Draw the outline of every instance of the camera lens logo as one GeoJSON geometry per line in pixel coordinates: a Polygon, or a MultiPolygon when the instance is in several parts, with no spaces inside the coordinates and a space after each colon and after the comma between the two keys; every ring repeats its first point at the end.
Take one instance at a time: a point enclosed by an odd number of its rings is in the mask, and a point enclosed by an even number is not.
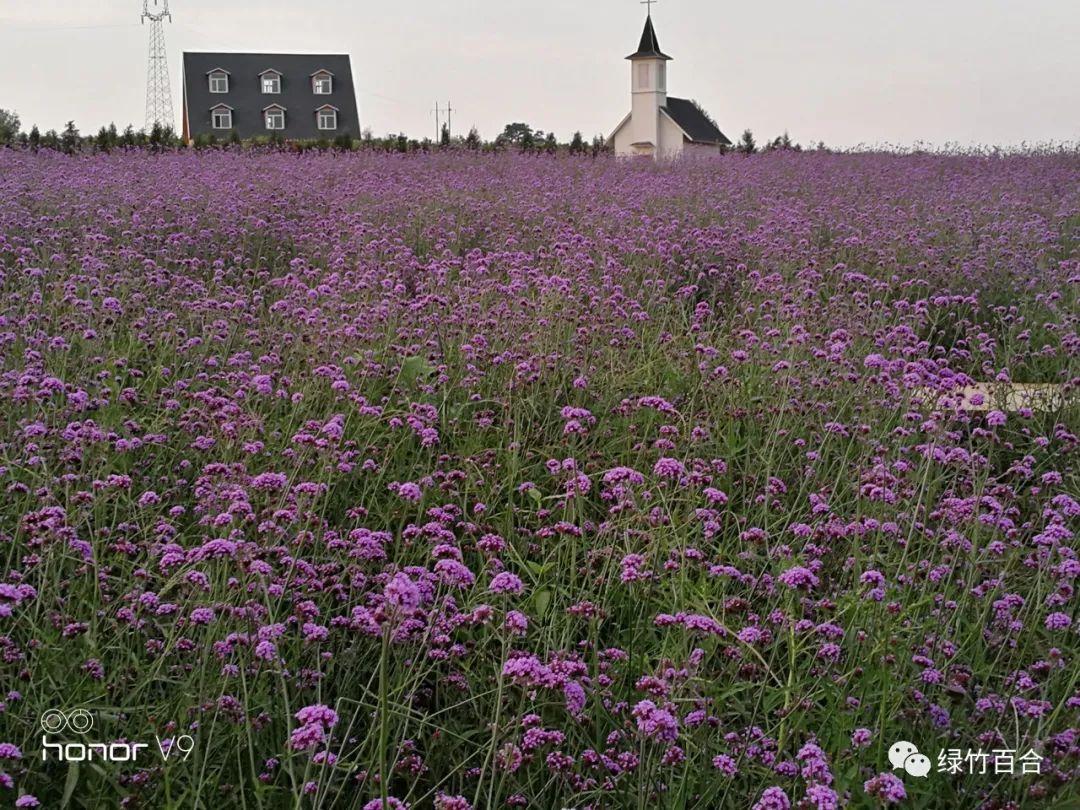
{"type": "Polygon", "coordinates": [[[51,734],[56,734],[62,731],[67,730],[82,734],[92,730],[94,723],[93,715],[85,709],[76,709],[66,714],[56,709],[50,709],[41,718],[39,722],[44,732],[51,734]]]}
{"type": "Polygon", "coordinates": [[[910,777],[923,778],[927,777],[931,769],[931,763],[929,758],[919,752],[915,744],[905,741],[899,741],[890,747],[888,757],[893,769],[903,769],[910,777]]]}

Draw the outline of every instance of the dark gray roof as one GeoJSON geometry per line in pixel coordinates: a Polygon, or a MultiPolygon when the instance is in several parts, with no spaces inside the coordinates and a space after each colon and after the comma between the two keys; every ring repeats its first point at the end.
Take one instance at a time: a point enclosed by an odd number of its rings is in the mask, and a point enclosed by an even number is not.
{"type": "Polygon", "coordinates": [[[658,58],[666,60],[671,60],[672,58],[661,51],[650,14],[646,20],[644,28],[637,52],[627,57],[627,59],[650,58],[658,58]]]}
{"type": "Polygon", "coordinates": [[[214,130],[211,125],[211,109],[221,103],[233,108],[233,127],[242,138],[271,135],[264,125],[263,111],[267,106],[278,105],[286,109],[285,129],[278,132],[288,139],[332,138],[345,133],[358,138],[361,132],[349,54],[266,54],[210,52],[184,52],[183,57],[183,119],[185,136],[192,138],[200,134],[215,134],[222,139],[230,135],[228,131],[214,130]],[[337,131],[317,130],[316,111],[326,105],[337,107],[337,131]],[[229,93],[209,93],[208,72],[221,68],[229,73],[229,93]],[[281,74],[281,92],[277,94],[262,94],[260,74],[273,69],[281,74]],[[331,94],[315,94],[312,89],[312,75],[322,69],[333,74],[331,94]]]}
{"type": "Polygon", "coordinates": [[[701,108],[694,101],[668,96],[664,110],[695,143],[731,145],[730,141],[719,129],[701,108]]]}

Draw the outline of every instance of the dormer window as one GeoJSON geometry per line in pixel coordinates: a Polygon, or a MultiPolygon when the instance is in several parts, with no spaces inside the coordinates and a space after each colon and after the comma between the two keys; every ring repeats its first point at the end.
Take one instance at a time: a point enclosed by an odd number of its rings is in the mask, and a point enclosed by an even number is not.
{"type": "Polygon", "coordinates": [[[321,70],[311,75],[313,94],[322,95],[327,95],[332,93],[333,89],[333,74],[325,70],[321,70]]]}
{"type": "Polygon", "coordinates": [[[325,105],[316,111],[317,119],[317,128],[321,131],[327,131],[336,130],[338,125],[337,122],[338,109],[330,105],[325,105]]]}
{"type": "Polygon", "coordinates": [[[268,130],[283,130],[285,127],[285,117],[286,109],[279,105],[271,105],[263,109],[265,128],[268,130]]]}
{"type": "Polygon", "coordinates": [[[228,72],[222,69],[216,69],[208,73],[209,92],[215,94],[223,94],[229,92],[229,76],[228,72]]]}
{"type": "Polygon", "coordinates": [[[233,109],[227,105],[221,104],[211,108],[211,118],[212,128],[216,130],[227,130],[232,129],[233,125],[232,115],[233,109]]]}
{"type": "Polygon", "coordinates": [[[262,94],[281,94],[281,74],[274,70],[267,70],[260,74],[261,90],[262,94]]]}

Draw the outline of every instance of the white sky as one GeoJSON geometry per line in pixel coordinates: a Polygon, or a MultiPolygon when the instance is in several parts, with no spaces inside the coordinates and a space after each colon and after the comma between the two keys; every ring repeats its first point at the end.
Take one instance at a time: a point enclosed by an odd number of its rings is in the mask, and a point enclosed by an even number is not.
{"type": "MultiPolygon", "coordinates": [[[[761,142],[788,130],[795,140],[833,145],[990,144],[1080,140],[1080,2],[1076,0],[771,0],[767,1],[662,0],[653,9],[660,46],[676,60],[669,67],[669,93],[698,100],[733,140],[748,126],[761,142]]],[[[565,139],[577,128],[586,134],[609,133],[629,110],[629,66],[622,58],[637,47],[645,11],[635,0],[413,0],[406,2],[307,0],[173,0],[174,21],[166,30],[176,118],[179,122],[181,53],[184,49],[351,53],[362,122],[377,134],[404,131],[415,138],[435,133],[433,105],[453,103],[455,135],[474,125],[491,138],[508,122],[521,120],[565,139]]],[[[142,0],[0,0],[0,107],[18,111],[25,127],[60,128],[71,118],[86,133],[109,121],[143,123],[148,29],[139,25],[142,0]]]]}

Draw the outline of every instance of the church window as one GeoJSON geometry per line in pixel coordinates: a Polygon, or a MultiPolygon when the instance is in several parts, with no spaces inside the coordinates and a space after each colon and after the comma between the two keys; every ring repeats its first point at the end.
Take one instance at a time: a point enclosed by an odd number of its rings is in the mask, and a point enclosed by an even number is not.
{"type": "Polygon", "coordinates": [[[648,89],[649,85],[649,65],[645,62],[641,62],[638,67],[638,81],[640,89],[648,89]]]}

